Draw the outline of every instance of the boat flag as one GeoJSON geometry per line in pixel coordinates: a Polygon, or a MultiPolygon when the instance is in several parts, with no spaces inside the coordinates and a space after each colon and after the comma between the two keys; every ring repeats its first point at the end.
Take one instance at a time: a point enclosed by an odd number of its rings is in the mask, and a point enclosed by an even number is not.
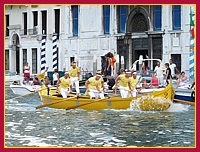
{"type": "Polygon", "coordinates": [[[41,73],[44,73],[45,72],[46,58],[45,60],[46,48],[46,35],[43,34],[42,36],[41,49],[41,73]]]}
{"type": "Polygon", "coordinates": [[[53,33],[53,69],[57,69],[57,33],[53,33]]]}
{"type": "Polygon", "coordinates": [[[193,80],[194,78],[194,46],[195,48],[194,41],[195,37],[194,30],[194,25],[195,27],[194,20],[195,16],[193,8],[190,8],[190,33],[191,31],[190,36],[190,46],[189,61],[189,76],[190,80],[193,80]]]}

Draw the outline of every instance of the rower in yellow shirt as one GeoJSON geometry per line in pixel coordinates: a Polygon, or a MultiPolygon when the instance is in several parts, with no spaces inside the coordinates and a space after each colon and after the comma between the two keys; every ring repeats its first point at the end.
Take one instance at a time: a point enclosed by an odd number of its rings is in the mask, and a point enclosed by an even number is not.
{"type": "Polygon", "coordinates": [[[90,97],[91,98],[96,98],[101,97],[99,98],[104,99],[104,94],[102,90],[101,92],[102,80],[101,78],[103,77],[99,74],[96,74],[96,76],[89,78],[86,82],[86,87],[88,94],[90,97]]]}
{"type": "Polygon", "coordinates": [[[100,82],[101,80],[101,82],[99,86],[100,90],[104,90],[105,89],[104,84],[104,80],[101,74],[101,71],[99,70],[97,70],[96,75],[101,75],[100,82]]]}
{"type": "Polygon", "coordinates": [[[71,69],[70,67],[69,73],[70,79],[72,86],[75,86],[76,92],[78,95],[80,93],[79,86],[80,75],[80,71],[78,67],[77,66],[75,61],[73,61],[72,64],[71,69]]]}
{"type": "Polygon", "coordinates": [[[72,91],[72,87],[69,76],[69,72],[65,72],[65,75],[58,80],[57,85],[57,89],[58,91],[58,87],[63,98],[67,98],[67,97],[70,91],[71,93],[72,91]]]}
{"type": "Polygon", "coordinates": [[[136,87],[138,83],[137,72],[133,72],[132,78],[131,76],[130,79],[131,79],[130,81],[132,92],[131,90],[131,95],[132,97],[136,97],[137,93],[136,87]]]}
{"type": "Polygon", "coordinates": [[[131,80],[130,77],[131,73],[130,71],[126,71],[125,74],[119,75],[116,80],[115,85],[119,87],[118,88],[120,91],[121,97],[123,98],[127,98],[128,96],[129,90],[132,91],[130,81],[131,80]],[[118,85],[119,83],[119,86],[118,85]]]}

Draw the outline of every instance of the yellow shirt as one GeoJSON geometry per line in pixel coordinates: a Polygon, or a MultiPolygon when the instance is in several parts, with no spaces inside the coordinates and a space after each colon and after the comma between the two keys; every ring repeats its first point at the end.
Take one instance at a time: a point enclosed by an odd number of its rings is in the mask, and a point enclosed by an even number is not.
{"type": "Polygon", "coordinates": [[[78,77],[78,74],[80,71],[78,67],[75,68],[71,67],[69,71],[69,76],[72,77],[78,77]]]}
{"type": "Polygon", "coordinates": [[[93,76],[95,77],[92,77],[88,79],[89,83],[88,85],[88,89],[96,90],[97,85],[98,87],[101,86],[101,78],[98,80],[94,79],[97,77],[93,76]]]}
{"type": "Polygon", "coordinates": [[[102,88],[103,84],[101,83],[105,83],[104,82],[102,75],[100,79],[101,82],[98,87],[100,88],[98,89],[102,88]]]}
{"type": "Polygon", "coordinates": [[[132,90],[136,89],[136,85],[138,84],[138,78],[134,79],[133,77],[130,77],[130,82],[132,90]]]}
{"type": "Polygon", "coordinates": [[[128,82],[130,82],[130,78],[128,77],[129,78],[125,77],[124,73],[123,75],[121,75],[119,76],[120,80],[119,81],[119,85],[123,87],[128,87],[128,82]]]}
{"type": "Polygon", "coordinates": [[[60,80],[60,84],[59,89],[64,88],[64,89],[68,88],[71,84],[70,80],[71,79],[67,78],[68,79],[64,78],[64,76],[59,79],[60,80]]]}

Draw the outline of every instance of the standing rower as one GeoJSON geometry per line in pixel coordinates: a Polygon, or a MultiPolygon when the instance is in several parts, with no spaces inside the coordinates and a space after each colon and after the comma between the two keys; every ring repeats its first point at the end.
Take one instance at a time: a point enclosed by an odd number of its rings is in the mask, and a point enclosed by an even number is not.
{"type": "Polygon", "coordinates": [[[133,74],[131,78],[130,76],[131,81],[130,79],[131,89],[134,91],[131,91],[131,95],[132,97],[136,97],[137,93],[136,87],[138,83],[137,72],[133,72],[133,74]]]}
{"type": "Polygon", "coordinates": [[[75,61],[73,61],[72,64],[71,69],[70,67],[69,73],[70,79],[72,86],[75,86],[76,92],[78,95],[80,93],[79,86],[80,75],[80,71],[78,67],[77,66],[75,61]]]}

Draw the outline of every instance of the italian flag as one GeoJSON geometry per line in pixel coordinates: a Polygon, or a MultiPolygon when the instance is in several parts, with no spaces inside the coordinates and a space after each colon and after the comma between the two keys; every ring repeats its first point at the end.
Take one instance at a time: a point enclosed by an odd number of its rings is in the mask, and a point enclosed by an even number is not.
{"type": "Polygon", "coordinates": [[[191,35],[193,37],[195,37],[194,32],[194,25],[195,27],[194,21],[194,17],[195,17],[193,12],[192,11],[191,9],[190,11],[190,21],[191,35]]]}

